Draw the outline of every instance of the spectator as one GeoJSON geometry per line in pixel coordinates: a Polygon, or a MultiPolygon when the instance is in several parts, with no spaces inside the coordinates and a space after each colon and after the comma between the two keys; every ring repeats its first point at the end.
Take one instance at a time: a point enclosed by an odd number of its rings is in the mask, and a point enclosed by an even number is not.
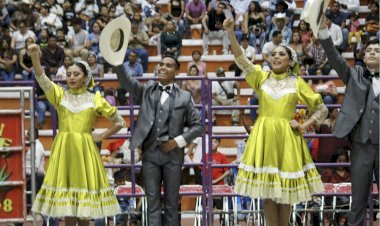
{"type": "Polygon", "coordinates": [[[366,22],[365,26],[366,28],[366,32],[371,36],[377,36],[378,39],[380,39],[379,22],[379,3],[375,1],[373,1],[370,5],[369,10],[370,8],[370,13],[368,14],[366,18],[366,22]]]}
{"type": "Polygon", "coordinates": [[[340,3],[336,1],[334,1],[332,6],[331,9],[332,10],[327,10],[326,15],[326,17],[329,17],[332,23],[336,24],[337,25],[341,28],[341,30],[343,37],[343,42],[341,46],[341,51],[345,51],[347,47],[348,41],[348,30],[346,27],[346,23],[347,15],[343,12],[340,11],[340,3]]]}
{"type": "Polygon", "coordinates": [[[2,27],[7,27],[10,22],[10,16],[7,9],[5,4],[4,3],[5,0],[0,0],[0,23],[2,27]]]}
{"type": "MultiPolygon", "coordinates": [[[[182,89],[186,90],[190,92],[193,98],[195,104],[201,104],[202,102],[202,85],[201,80],[183,80],[182,85],[182,89]]],[[[196,65],[193,65],[189,68],[187,76],[199,76],[199,71],[196,65]]]]}
{"type": "Polygon", "coordinates": [[[83,61],[86,61],[88,57],[88,50],[85,46],[85,43],[88,33],[87,31],[82,29],[81,21],[80,19],[76,19],[72,22],[73,24],[73,31],[69,31],[68,35],[71,40],[72,38],[71,49],[72,50],[67,51],[67,55],[71,56],[72,58],[76,57],[80,57],[83,61]]]}
{"type": "Polygon", "coordinates": [[[67,38],[63,29],[59,29],[58,28],[56,37],[57,41],[57,45],[60,47],[64,49],[65,53],[65,55],[67,55],[67,51],[70,51],[69,47],[70,45],[71,40],[68,38],[67,38]]]}
{"type": "MultiPolygon", "coordinates": [[[[212,161],[212,164],[227,164],[229,163],[225,155],[217,150],[220,144],[220,139],[212,139],[212,157],[210,161],[209,159],[209,155],[205,155],[206,159],[202,159],[202,162],[207,162],[212,161]]],[[[219,168],[212,168],[212,185],[223,185],[224,183],[224,179],[228,176],[230,172],[228,168],[221,168],[217,167],[219,168]]],[[[213,197],[213,201],[214,207],[220,210],[224,209],[223,208],[223,197],[213,197]]],[[[225,225],[224,222],[224,215],[220,213],[220,221],[221,225],[225,225]]],[[[206,176],[208,174],[209,170],[205,168],[206,172],[206,176]]]]}
{"type": "Polygon", "coordinates": [[[56,15],[50,12],[50,7],[48,3],[42,3],[41,6],[40,16],[38,20],[40,29],[47,28],[49,32],[55,35],[56,34],[56,30],[62,28],[63,26],[61,19],[56,15]]]}
{"type": "MultiPolygon", "coordinates": [[[[117,171],[116,171],[113,176],[116,187],[126,185],[126,177],[125,173],[121,170],[117,171]]],[[[123,212],[127,212],[129,208],[129,199],[132,199],[132,197],[127,197],[119,196],[121,197],[117,197],[118,202],[120,206],[121,211],[123,212]]],[[[120,214],[116,215],[116,224],[119,225],[127,225],[128,219],[128,215],[124,214],[120,214]]]]}
{"type": "Polygon", "coordinates": [[[100,8],[100,12],[99,15],[96,16],[96,18],[95,23],[96,21],[99,25],[101,31],[107,24],[107,23],[111,21],[111,18],[109,14],[109,9],[106,5],[102,5],[100,8]]]}
{"type": "MultiPolygon", "coordinates": [[[[356,43],[360,43],[361,42],[361,38],[362,32],[360,27],[360,23],[358,18],[358,14],[356,12],[352,12],[350,16],[349,30],[348,43],[352,48],[352,36],[355,36],[356,40],[355,39],[356,43]]],[[[330,35],[331,37],[331,34],[330,35]]]]}
{"type": "Polygon", "coordinates": [[[359,12],[360,2],[359,0],[340,0],[338,1],[340,4],[343,12],[349,15],[350,14],[355,12],[359,12]]]}
{"type": "MultiPolygon", "coordinates": [[[[104,78],[104,72],[103,65],[98,64],[96,60],[97,57],[95,53],[91,52],[89,52],[87,62],[90,67],[92,75],[95,78],[93,79],[100,78],[104,78]]],[[[93,86],[93,91],[94,93],[98,91],[102,92],[104,89],[104,87],[100,84],[103,82],[99,81],[96,81],[94,87],[93,86]]]]}
{"type": "MultiPolygon", "coordinates": [[[[212,84],[212,105],[220,105],[225,106],[240,105],[240,83],[237,81],[213,81],[212,84]],[[235,88],[237,89],[237,93],[235,96],[234,89],[235,88]]],[[[239,120],[240,115],[240,111],[236,109],[235,109],[233,110],[232,111],[232,123],[235,127],[236,126],[240,125],[240,118],[239,120]]],[[[225,77],[225,73],[224,69],[220,67],[216,71],[217,78],[218,77],[225,77]]],[[[216,120],[215,113],[221,112],[219,111],[220,110],[216,111],[214,109],[212,118],[213,124],[216,124],[216,120]]],[[[232,110],[228,110],[229,113],[232,110]]]]}
{"type": "Polygon", "coordinates": [[[42,51],[41,63],[44,68],[48,71],[51,71],[51,67],[59,68],[62,64],[63,65],[65,54],[63,49],[57,45],[57,41],[56,36],[53,35],[48,38],[48,44],[42,51]]]}
{"type": "Polygon", "coordinates": [[[149,42],[150,45],[157,46],[158,54],[159,55],[161,55],[161,40],[160,42],[161,33],[165,31],[167,22],[164,18],[162,18],[160,13],[158,12],[154,15],[154,19],[148,24],[147,24],[149,29],[148,32],[148,36],[150,37],[149,42]]]}
{"type": "Polygon", "coordinates": [[[150,24],[153,19],[155,15],[155,14],[160,12],[161,5],[156,1],[158,0],[142,0],[141,4],[141,8],[143,12],[144,17],[147,24],[150,24]]]}
{"type": "Polygon", "coordinates": [[[75,6],[75,13],[80,16],[78,16],[78,17],[83,20],[84,23],[89,23],[90,21],[90,20],[94,19],[97,14],[99,13],[99,9],[98,5],[93,1],[95,0],[85,0],[83,1],[78,1],[75,6]]]}
{"type": "Polygon", "coordinates": [[[22,72],[23,80],[27,81],[28,80],[34,81],[35,75],[34,70],[32,66],[31,58],[27,53],[27,47],[31,44],[35,43],[34,39],[30,37],[25,40],[25,47],[22,49],[21,50],[19,54],[19,64],[22,70],[22,72]]]}
{"type": "Polygon", "coordinates": [[[223,30],[223,22],[226,18],[226,17],[223,11],[226,9],[226,5],[224,2],[220,2],[216,10],[212,10],[205,15],[202,20],[202,24],[204,29],[203,36],[203,53],[208,56],[208,50],[209,40],[212,39],[222,39],[223,41],[223,53],[224,55],[228,54],[228,47],[229,43],[228,38],[226,31],[223,30]]]}
{"type": "Polygon", "coordinates": [[[248,11],[244,14],[244,22],[243,31],[245,34],[249,34],[250,42],[249,44],[254,47],[258,46],[257,45],[257,37],[259,37],[260,42],[259,46],[258,51],[260,54],[265,42],[265,32],[266,28],[265,21],[265,16],[258,2],[254,1],[251,1],[249,5],[248,11]]]}
{"type": "MultiPolygon", "coordinates": [[[[68,31],[68,27],[72,26],[72,22],[76,17],[75,8],[74,10],[73,3],[69,0],[65,0],[63,4],[62,3],[63,15],[63,21],[62,19],[63,25],[64,33],[67,33],[68,31]]],[[[57,31],[58,33],[58,30],[57,31]]]]}
{"type": "Polygon", "coordinates": [[[188,3],[186,5],[186,20],[185,22],[186,38],[190,38],[190,25],[196,24],[200,24],[202,21],[202,20],[206,13],[206,7],[205,3],[201,0],[191,0],[193,1],[188,1],[188,3]]]}
{"type": "Polygon", "coordinates": [[[183,38],[182,37],[184,29],[184,20],[183,15],[184,17],[185,8],[184,1],[178,0],[170,0],[168,6],[168,19],[174,21],[178,28],[179,37],[183,38]]]}
{"type": "Polygon", "coordinates": [[[230,0],[230,3],[238,17],[242,16],[246,13],[253,1],[249,1],[235,0],[230,0]]]}
{"type": "Polygon", "coordinates": [[[133,12],[131,3],[128,0],[128,2],[125,0],[118,0],[118,4],[116,6],[115,17],[120,17],[118,16],[124,15],[128,17],[129,17],[133,16],[133,12]]]}
{"type": "Polygon", "coordinates": [[[24,47],[26,39],[30,37],[34,39],[35,40],[37,40],[35,33],[27,28],[26,23],[25,21],[20,21],[18,25],[18,30],[12,33],[11,48],[15,49],[17,53],[18,52],[24,47]]]}
{"type": "Polygon", "coordinates": [[[314,61],[309,67],[308,71],[309,75],[315,75],[318,69],[321,69],[323,75],[328,75],[331,69],[331,67],[329,63],[328,64],[328,59],[326,54],[321,44],[319,39],[315,37],[313,37],[313,41],[306,47],[306,52],[308,56],[314,60],[314,61]]]}
{"type": "Polygon", "coordinates": [[[297,53],[298,63],[299,61],[301,65],[304,59],[305,59],[304,46],[302,42],[301,41],[301,37],[299,32],[298,31],[294,31],[292,35],[292,37],[289,46],[290,47],[295,50],[295,52],[297,53]]]}
{"type": "Polygon", "coordinates": [[[331,17],[328,15],[326,15],[326,23],[328,27],[329,33],[333,41],[334,45],[340,53],[342,51],[343,35],[340,27],[337,25],[333,23],[332,24],[331,17]]]}
{"type": "Polygon", "coordinates": [[[263,70],[268,71],[271,67],[270,60],[271,62],[271,53],[274,48],[280,45],[283,39],[282,40],[282,35],[280,31],[274,31],[272,35],[273,35],[272,41],[265,43],[263,47],[262,52],[263,60],[264,60],[262,65],[263,69],[263,70]]]}
{"type": "Polygon", "coordinates": [[[49,5],[49,7],[50,13],[54,14],[59,17],[60,21],[62,21],[63,17],[63,10],[61,6],[59,6],[61,5],[55,2],[57,1],[53,0],[47,0],[47,2],[49,5]]]}
{"type": "Polygon", "coordinates": [[[301,39],[302,44],[305,46],[306,46],[310,43],[312,39],[313,33],[310,28],[310,26],[306,21],[302,20],[300,20],[298,28],[301,39]]]}
{"type": "MultiPolygon", "coordinates": [[[[47,100],[44,92],[41,88],[37,82],[36,84],[36,88],[35,92],[36,98],[36,104],[35,108],[37,113],[37,127],[38,129],[42,129],[45,126],[46,122],[45,115],[46,111],[50,109],[50,106],[47,100]]],[[[50,76],[50,74],[47,74],[47,76],[50,76]]]]}
{"type": "Polygon", "coordinates": [[[69,56],[65,56],[63,63],[63,65],[59,67],[56,74],[56,78],[61,79],[66,79],[66,72],[69,66],[71,66],[73,62],[72,58],[69,56]]]}
{"type": "MultiPolygon", "coordinates": [[[[337,90],[336,86],[334,82],[330,80],[324,81],[321,79],[319,79],[317,83],[317,84],[312,85],[313,90],[317,93],[320,93],[323,99],[324,104],[333,104],[336,102],[337,96],[337,90]]],[[[319,69],[316,71],[316,75],[320,76],[324,75],[321,69],[319,69]]]]}
{"type": "Polygon", "coordinates": [[[9,38],[5,38],[1,40],[0,57],[0,62],[1,66],[0,73],[1,76],[4,81],[13,81],[14,79],[16,66],[17,64],[17,55],[16,51],[12,48],[11,47],[11,41],[9,38]]]}
{"type": "Polygon", "coordinates": [[[36,21],[36,17],[33,12],[33,6],[32,1],[25,1],[29,3],[26,3],[22,1],[18,3],[16,7],[16,11],[11,12],[12,10],[9,11],[9,12],[11,16],[11,21],[9,25],[10,29],[15,30],[17,30],[17,25],[18,25],[20,21],[25,21],[26,25],[26,27],[31,28],[35,26],[36,21]]]}
{"type": "Polygon", "coordinates": [[[201,60],[202,53],[200,51],[196,50],[195,49],[192,53],[192,61],[189,62],[187,66],[187,68],[188,72],[189,70],[192,65],[196,65],[199,71],[199,75],[204,76],[206,76],[207,75],[206,64],[205,62],[201,60]]]}
{"type": "Polygon", "coordinates": [[[138,22],[132,21],[131,26],[131,34],[129,39],[128,50],[126,54],[127,57],[131,51],[132,51],[136,52],[138,56],[141,60],[141,63],[143,67],[144,72],[148,72],[148,53],[146,49],[149,43],[149,38],[145,31],[139,28],[139,24],[138,22]]]}
{"type": "MultiPolygon", "coordinates": [[[[143,75],[143,65],[142,67],[141,63],[137,62],[137,53],[133,51],[130,51],[128,55],[128,61],[127,61],[123,64],[126,72],[129,76],[136,77],[142,77],[143,75]]],[[[126,97],[125,96],[127,92],[126,90],[121,87],[120,86],[117,90],[117,98],[120,106],[121,105],[126,105],[127,103],[126,97]]]]}
{"type": "Polygon", "coordinates": [[[292,34],[292,32],[290,28],[285,25],[289,22],[289,17],[285,16],[287,15],[283,13],[278,13],[273,16],[272,21],[275,26],[271,31],[269,37],[269,41],[271,41],[273,36],[273,32],[276,31],[281,31],[282,36],[282,40],[281,45],[287,46],[289,44],[292,34]]]}
{"type": "Polygon", "coordinates": [[[97,58],[98,58],[100,53],[99,46],[99,39],[101,31],[101,28],[99,23],[98,22],[94,22],[92,26],[93,27],[92,32],[87,36],[84,46],[85,44],[86,49],[87,49],[91,52],[95,53],[97,58]]]}
{"type": "Polygon", "coordinates": [[[161,35],[161,51],[159,51],[165,55],[166,53],[173,54],[176,59],[179,56],[182,45],[182,39],[176,29],[175,25],[173,21],[168,21],[166,31],[162,32],[161,35]]]}
{"type": "MultiPolygon", "coordinates": [[[[325,170],[322,175],[322,181],[325,183],[342,183],[351,181],[351,176],[348,167],[339,166],[335,168],[325,170]]],[[[338,225],[342,226],[347,224],[347,219],[348,215],[347,213],[343,213],[337,212],[337,222],[333,222],[332,215],[331,213],[324,214],[324,222],[329,223],[334,225],[338,225]]],[[[347,150],[340,148],[334,152],[330,162],[335,163],[349,163],[349,155],[347,150]]],[[[349,203],[350,202],[349,197],[345,196],[338,196],[336,199],[336,205],[337,209],[348,209],[349,203]]],[[[331,206],[332,202],[332,197],[326,199],[326,204],[331,206]]]]}

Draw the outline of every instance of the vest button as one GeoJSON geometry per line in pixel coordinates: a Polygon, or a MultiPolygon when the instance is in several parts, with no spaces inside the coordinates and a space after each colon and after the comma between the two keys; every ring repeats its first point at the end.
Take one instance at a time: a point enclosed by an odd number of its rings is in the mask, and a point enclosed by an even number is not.
{"type": "Polygon", "coordinates": [[[363,109],[358,110],[360,111],[361,114],[363,111],[363,109]]]}
{"type": "Polygon", "coordinates": [[[372,134],[372,130],[369,130],[369,134],[372,134]]]}

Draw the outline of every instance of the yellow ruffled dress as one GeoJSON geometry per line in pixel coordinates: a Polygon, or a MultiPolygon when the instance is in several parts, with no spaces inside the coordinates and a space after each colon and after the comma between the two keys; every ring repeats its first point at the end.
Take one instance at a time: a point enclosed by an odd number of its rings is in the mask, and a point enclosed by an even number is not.
{"type": "Polygon", "coordinates": [[[291,128],[289,124],[296,110],[297,101],[300,100],[314,113],[312,116],[317,122],[321,123],[327,114],[327,109],[323,103],[321,96],[315,93],[301,77],[294,76],[290,76],[286,73],[280,74],[269,73],[262,70],[260,65],[252,65],[243,55],[236,60],[237,65],[245,72],[247,82],[254,90],[258,94],[259,100],[259,116],[252,130],[248,139],[245,151],[242,158],[235,186],[235,192],[242,195],[254,198],[271,199],[278,203],[287,204],[292,204],[311,199],[311,194],[323,191],[323,184],[313,162],[308,148],[304,138],[298,131],[291,128]]]}
{"type": "Polygon", "coordinates": [[[107,101],[101,97],[99,91],[95,94],[89,92],[84,88],[74,92],[71,90],[65,90],[49,80],[44,74],[38,81],[48,100],[56,109],[58,113],[59,125],[59,131],[53,143],[49,160],[49,164],[42,187],[38,193],[32,207],[32,211],[36,212],[52,217],[64,217],[69,216],[83,218],[102,218],[106,216],[111,216],[120,213],[120,208],[112,188],[109,183],[106,174],[98,149],[92,138],[92,129],[97,115],[103,116],[113,121],[119,116],[115,107],[109,105],[107,101]]]}

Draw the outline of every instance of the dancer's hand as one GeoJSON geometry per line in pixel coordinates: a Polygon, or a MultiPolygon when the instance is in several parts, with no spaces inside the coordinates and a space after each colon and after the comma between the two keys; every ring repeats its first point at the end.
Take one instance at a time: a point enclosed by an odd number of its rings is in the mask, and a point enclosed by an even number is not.
{"type": "Polygon", "coordinates": [[[92,133],[92,137],[94,142],[101,142],[103,138],[102,134],[96,133],[92,133]]]}
{"type": "Polygon", "coordinates": [[[234,31],[234,20],[232,18],[228,18],[224,20],[223,23],[223,28],[227,31],[234,31]]]}
{"type": "Polygon", "coordinates": [[[178,147],[178,146],[177,142],[173,139],[171,139],[167,141],[162,143],[160,146],[162,150],[166,153],[170,152],[171,151],[177,147],[178,147]]]}
{"type": "Polygon", "coordinates": [[[302,133],[304,130],[304,129],[303,125],[299,123],[295,120],[294,119],[290,121],[289,124],[293,129],[297,129],[298,131],[302,133]]]}

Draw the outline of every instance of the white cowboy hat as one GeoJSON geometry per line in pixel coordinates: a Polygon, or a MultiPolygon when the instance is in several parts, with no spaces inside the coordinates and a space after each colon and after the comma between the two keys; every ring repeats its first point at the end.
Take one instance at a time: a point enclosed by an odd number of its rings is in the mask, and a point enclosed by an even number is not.
{"type": "Polygon", "coordinates": [[[329,2],[329,0],[308,0],[301,16],[306,22],[310,24],[310,27],[313,32],[314,36],[317,36],[321,22],[322,15],[324,15],[327,9],[329,2]]]}
{"type": "Polygon", "coordinates": [[[30,5],[34,4],[34,0],[22,0],[23,3],[30,5]]]}
{"type": "Polygon", "coordinates": [[[131,24],[129,20],[126,16],[121,16],[114,19],[108,23],[101,33],[99,41],[99,45],[100,51],[104,59],[110,64],[115,66],[123,64],[128,45],[130,35],[131,31],[131,24]]]}
{"type": "Polygon", "coordinates": [[[277,19],[283,19],[285,23],[283,24],[286,25],[287,25],[289,21],[289,17],[286,16],[286,13],[278,13],[274,14],[274,15],[272,19],[272,23],[276,25],[277,19]]]}

